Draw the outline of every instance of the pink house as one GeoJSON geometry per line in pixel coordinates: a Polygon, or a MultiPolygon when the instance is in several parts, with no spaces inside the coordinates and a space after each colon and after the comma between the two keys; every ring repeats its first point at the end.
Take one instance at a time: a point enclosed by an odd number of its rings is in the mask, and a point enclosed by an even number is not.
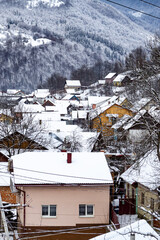
{"type": "Polygon", "coordinates": [[[109,168],[103,152],[75,152],[71,153],[63,152],[29,152],[13,156],[12,158],[13,164],[13,178],[12,180],[17,190],[17,201],[25,207],[19,209],[19,216],[22,226],[27,227],[73,227],[85,225],[109,224],[110,186],[113,183],[109,168]]]}

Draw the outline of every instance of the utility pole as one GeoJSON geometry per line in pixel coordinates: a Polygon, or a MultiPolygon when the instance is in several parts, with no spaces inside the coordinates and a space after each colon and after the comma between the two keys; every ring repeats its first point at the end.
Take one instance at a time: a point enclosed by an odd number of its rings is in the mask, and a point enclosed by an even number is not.
{"type": "Polygon", "coordinates": [[[2,202],[1,193],[0,195],[0,208],[2,219],[2,221],[4,226],[5,234],[5,240],[9,240],[9,233],[7,224],[5,215],[3,206],[2,202]]]}

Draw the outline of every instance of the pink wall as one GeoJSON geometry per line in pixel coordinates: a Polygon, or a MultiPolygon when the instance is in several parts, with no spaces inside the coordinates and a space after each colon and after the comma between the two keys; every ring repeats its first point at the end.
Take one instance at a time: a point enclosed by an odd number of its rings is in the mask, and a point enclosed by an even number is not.
{"type": "MultiPolygon", "coordinates": [[[[109,190],[109,186],[102,187],[96,186],[88,186],[64,187],[42,186],[36,187],[24,187],[23,189],[26,193],[26,203],[29,204],[29,207],[26,207],[26,226],[76,226],[76,224],[104,224],[109,223],[109,196],[110,192],[109,190]],[[79,204],[94,204],[94,217],[79,217],[79,204]],[[41,212],[41,205],[57,205],[57,215],[55,218],[51,217],[42,217],[41,212]]],[[[23,210],[20,210],[19,215],[23,224],[23,210]]],[[[20,198],[23,199],[23,196],[20,198]]]]}

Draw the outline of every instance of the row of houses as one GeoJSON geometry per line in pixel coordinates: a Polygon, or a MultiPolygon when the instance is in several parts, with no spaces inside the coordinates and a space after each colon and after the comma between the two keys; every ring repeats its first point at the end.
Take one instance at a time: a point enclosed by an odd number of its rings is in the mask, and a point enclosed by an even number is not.
{"type": "MultiPolygon", "coordinates": [[[[89,92],[81,92],[78,88],[78,93],[74,94],[70,94],[64,93],[60,96],[49,94],[47,90],[39,90],[39,101],[33,97],[23,96],[15,106],[10,109],[2,110],[0,121],[4,133],[4,126],[8,129],[14,126],[8,133],[3,135],[0,140],[2,171],[4,167],[2,179],[5,178],[1,183],[1,190],[2,200],[11,203],[19,203],[22,207],[18,209],[19,220],[23,229],[34,232],[38,229],[45,229],[47,228],[56,230],[60,228],[68,229],[73,228],[93,226],[95,232],[98,226],[102,226],[100,233],[106,233],[106,224],[109,224],[113,214],[111,210],[110,203],[116,198],[122,197],[119,201],[123,208],[122,213],[126,207],[126,202],[133,200],[132,204],[136,207],[134,213],[138,213],[141,217],[145,218],[158,228],[159,226],[159,181],[152,176],[158,175],[158,162],[155,148],[146,153],[145,157],[137,159],[139,155],[134,150],[133,146],[141,143],[150,135],[146,126],[146,118],[148,124],[152,127],[152,131],[159,128],[159,109],[152,99],[146,98],[133,103],[128,101],[127,97],[123,95],[105,96],[101,97],[93,96],[89,96],[89,92]],[[35,132],[32,130],[27,134],[29,127],[34,125],[39,129],[43,129],[39,138],[35,139],[35,132]],[[138,165],[132,165],[136,158],[138,165]],[[24,129],[19,127],[25,122],[24,129]],[[150,186],[149,182],[154,182],[154,186],[150,186]],[[130,159],[125,165],[126,157],[130,159]],[[9,162],[9,173],[6,169],[9,162]],[[145,166],[153,166],[155,160],[155,168],[145,166]],[[122,192],[117,194],[117,189],[122,192]],[[41,140],[45,137],[45,142],[41,140]],[[123,164],[123,168],[119,167],[123,164]],[[130,166],[129,170],[125,170],[130,166]],[[11,185],[12,194],[10,191],[11,185]]],[[[90,233],[94,230],[91,228],[90,233]]],[[[86,239],[89,239],[88,234],[86,239]]]]}

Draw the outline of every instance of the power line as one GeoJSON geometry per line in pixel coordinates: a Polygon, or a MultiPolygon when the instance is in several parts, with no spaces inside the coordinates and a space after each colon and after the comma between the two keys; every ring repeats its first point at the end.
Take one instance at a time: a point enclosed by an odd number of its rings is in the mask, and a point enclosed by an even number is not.
{"type": "MultiPolygon", "coordinates": [[[[85,179],[90,180],[94,180],[107,181],[107,179],[92,178],[80,176],[67,175],[63,174],[50,173],[46,172],[40,171],[29,169],[27,169],[15,167],[15,169],[19,169],[25,171],[37,173],[49,175],[57,176],[71,178],[85,179]]],[[[110,181],[109,179],[108,181],[110,181]]]]}
{"type": "MultiPolygon", "coordinates": [[[[94,180],[101,181],[111,181],[111,179],[105,179],[95,178],[91,178],[79,176],[67,175],[63,174],[59,174],[46,172],[40,171],[29,169],[14,167],[15,169],[19,169],[23,171],[31,172],[36,173],[43,174],[51,176],[56,176],[69,178],[78,179],[94,180]]],[[[59,184],[57,183],[62,183],[64,182],[60,182],[46,179],[42,178],[38,178],[34,177],[21,175],[13,173],[13,175],[12,176],[17,178],[18,179],[24,179],[22,180],[32,179],[38,181],[36,182],[43,181],[50,183],[54,183],[59,184]]],[[[158,182],[154,181],[150,180],[152,181],[143,181],[140,183],[144,184],[147,183],[154,184],[158,182]]],[[[8,172],[4,172],[0,171],[0,175],[3,176],[10,178],[10,176],[7,176],[5,175],[8,175],[8,172]]]]}
{"type": "MultiPolygon", "coordinates": [[[[18,169],[22,169],[22,170],[30,172],[34,172],[44,174],[51,175],[51,176],[53,175],[65,177],[71,178],[75,179],[74,178],[78,179],[77,178],[90,180],[105,181],[106,181],[107,184],[107,181],[111,181],[111,179],[106,179],[90,178],[77,176],[69,175],[64,175],[52,173],[43,172],[29,169],[18,168],[18,169]]],[[[60,182],[46,179],[42,178],[38,178],[34,177],[21,175],[17,174],[13,174],[12,176],[17,178],[18,179],[26,180],[29,179],[36,180],[38,184],[39,182],[42,183],[39,181],[44,181],[50,183],[61,184],[65,184],[64,182],[60,182]]],[[[145,181],[141,182],[143,184],[148,183],[152,184],[156,184],[158,182],[154,181],[145,181]]],[[[8,174],[9,173],[5,173],[0,171],[0,173],[4,174],[8,174]]],[[[74,182],[76,183],[72,183],[74,184],[78,184],[78,182],[74,182]]],[[[2,175],[0,176],[4,176],[6,175],[2,175]]],[[[11,176],[6,176],[9,177],[11,176]]],[[[99,183],[94,183],[97,184],[99,183]]],[[[69,184],[68,182],[67,184],[69,184]]],[[[103,185],[103,182],[102,183],[103,185]]],[[[105,185],[105,182],[104,183],[105,185]]]]}
{"type": "Polygon", "coordinates": [[[141,1],[148,4],[158,8],[160,8],[160,6],[157,5],[146,1],[144,0],[139,0],[141,1]]]}
{"type": "Polygon", "coordinates": [[[104,1],[110,2],[114,4],[118,5],[125,8],[138,12],[151,17],[155,18],[160,20],[160,17],[155,16],[151,14],[147,13],[143,11],[138,10],[130,7],[116,2],[110,0],[106,0],[104,1]]]}

